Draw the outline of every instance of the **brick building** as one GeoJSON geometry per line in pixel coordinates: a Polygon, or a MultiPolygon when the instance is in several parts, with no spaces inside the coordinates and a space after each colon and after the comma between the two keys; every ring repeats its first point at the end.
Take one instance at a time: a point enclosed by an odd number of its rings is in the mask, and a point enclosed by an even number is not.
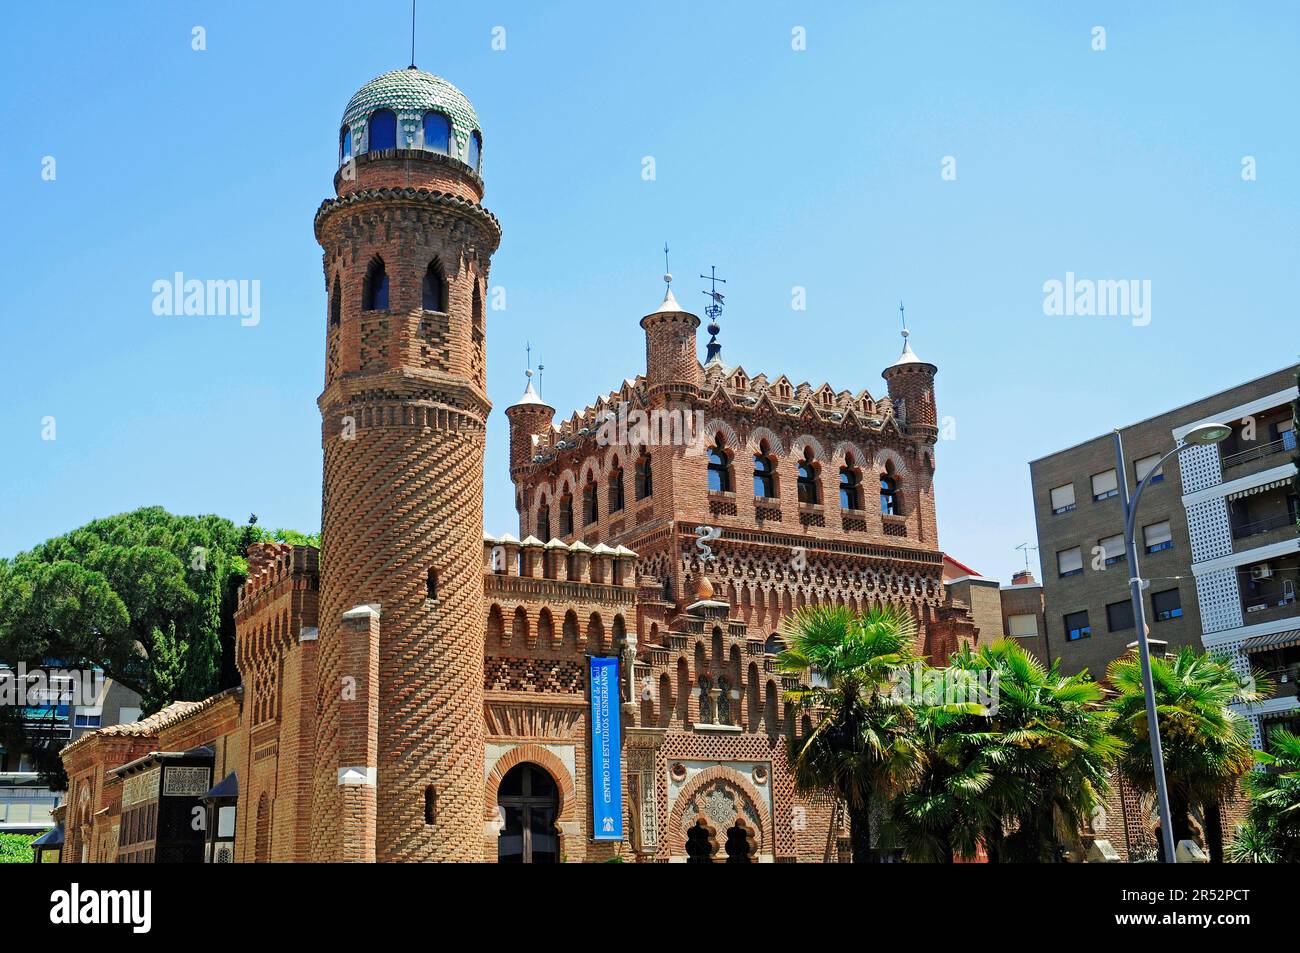
{"type": "Polygon", "coordinates": [[[235,807],[208,860],[268,861],[597,860],[782,862],[838,860],[845,821],[830,798],[797,795],[786,755],[787,740],[810,729],[783,700],[790,682],[775,671],[781,621],[801,605],[903,605],[917,618],[921,651],[938,660],[979,635],[971,604],[1002,626],[995,603],[947,594],[934,510],[935,369],[909,347],[884,372],[884,393],[801,384],[723,364],[715,324],[703,363],[696,347],[700,319],[677,304],[671,288],[641,322],[646,341],[645,368],[587,407],[559,420],[531,385],[507,413],[519,534],[483,535],[483,459],[487,413],[484,294],[501,227],[483,204],[482,132],[471,104],[453,85],[413,67],[382,75],[355,94],[343,116],[335,194],[315,214],[327,295],[325,388],[319,399],[324,457],[321,548],[255,544],[236,620],[240,687],[199,703],[176,703],[136,724],[93,733],[68,747],[67,860],[162,860],[166,798],[192,798],[203,767],[211,789],[195,803],[235,807]],[[588,656],[619,658],[623,840],[593,837],[588,656]]]}

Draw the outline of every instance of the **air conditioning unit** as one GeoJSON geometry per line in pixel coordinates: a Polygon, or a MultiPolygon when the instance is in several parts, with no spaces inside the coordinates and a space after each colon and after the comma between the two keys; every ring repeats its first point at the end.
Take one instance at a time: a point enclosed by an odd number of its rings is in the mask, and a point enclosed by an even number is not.
{"type": "Polygon", "coordinates": [[[1259,580],[1268,579],[1273,576],[1273,571],[1271,567],[1268,563],[1262,563],[1251,567],[1251,576],[1252,580],[1259,580]]]}

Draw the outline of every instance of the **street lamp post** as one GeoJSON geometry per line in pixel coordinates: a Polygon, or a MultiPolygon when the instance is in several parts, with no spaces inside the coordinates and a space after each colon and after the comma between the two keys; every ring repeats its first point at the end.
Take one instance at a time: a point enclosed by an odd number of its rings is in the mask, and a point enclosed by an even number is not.
{"type": "Polygon", "coordinates": [[[1165,462],[1189,446],[1202,446],[1220,443],[1231,434],[1231,428],[1225,424],[1211,423],[1195,427],[1183,437],[1183,443],[1165,454],[1140,482],[1130,501],[1121,434],[1117,428],[1114,432],[1117,482],[1120,491],[1125,521],[1125,540],[1132,608],[1138,637],[1138,647],[1146,708],[1155,784],[1157,795],[1165,859],[1167,863],[1176,863],[1171,817],[1150,660],[1144,604],[1142,595],[1143,583],[1139,570],[1135,539],[1136,513],[1143,491],[1165,462]]]}

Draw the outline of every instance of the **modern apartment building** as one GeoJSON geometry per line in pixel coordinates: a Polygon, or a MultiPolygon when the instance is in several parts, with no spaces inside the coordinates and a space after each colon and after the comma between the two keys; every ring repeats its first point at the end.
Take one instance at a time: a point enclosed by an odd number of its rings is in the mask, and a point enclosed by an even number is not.
{"type": "MultiPolygon", "coordinates": [[[[140,717],[141,701],[138,693],[111,679],[97,680],[93,697],[78,698],[62,677],[54,677],[44,689],[27,699],[22,711],[23,723],[27,738],[39,738],[58,748],[100,727],[136,722],[140,717]]],[[[29,751],[10,751],[0,744],[0,833],[37,834],[53,826],[52,813],[63,797],[39,772],[37,763],[29,751]]],[[[8,671],[8,667],[0,664],[0,673],[8,671]]]]}
{"type": "Polygon", "coordinates": [[[1121,429],[1126,472],[1117,474],[1111,433],[1030,462],[1044,592],[1047,650],[1069,673],[1086,668],[1100,677],[1111,659],[1123,655],[1136,640],[1129,591],[1118,480],[1125,479],[1131,492],[1157,461],[1196,425],[1216,420],[1233,425],[1233,436],[1218,446],[1191,446],[1167,462],[1145,491],[1138,513],[1136,541],[1151,640],[1166,643],[1170,652],[1188,645],[1227,652],[1244,673],[1253,666],[1271,672],[1278,685],[1276,696],[1252,711],[1255,724],[1297,718],[1296,682],[1300,672],[1300,608],[1295,599],[1300,571],[1293,406],[1297,395],[1295,365],[1121,429]]]}

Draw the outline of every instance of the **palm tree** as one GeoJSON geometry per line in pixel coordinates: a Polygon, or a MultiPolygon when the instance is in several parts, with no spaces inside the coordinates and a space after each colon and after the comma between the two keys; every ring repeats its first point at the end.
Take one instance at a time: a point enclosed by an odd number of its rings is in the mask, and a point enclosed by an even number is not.
{"type": "Polygon", "coordinates": [[[990,790],[1000,779],[985,756],[984,733],[988,721],[977,713],[940,705],[916,707],[916,735],[920,766],[913,784],[891,801],[890,836],[901,846],[908,861],[951,864],[956,857],[975,858],[981,841],[997,819],[997,793],[990,790]]]}
{"type": "Polygon", "coordinates": [[[919,757],[912,734],[914,719],[910,705],[893,697],[898,674],[920,659],[913,651],[916,628],[913,618],[895,607],[873,608],[858,616],[843,606],[819,606],[800,609],[785,620],[782,633],[787,648],[776,659],[781,673],[803,679],[802,687],[786,692],[786,701],[818,719],[811,733],[789,740],[796,789],[808,794],[832,789],[845,802],[849,818],[853,861],[858,864],[879,858],[873,851],[872,815],[883,808],[884,800],[897,794],[915,772],[919,757]]]}
{"type": "MultiPolygon", "coordinates": [[[[1240,675],[1224,660],[1186,647],[1172,660],[1153,656],[1150,661],[1167,781],[1174,843],[1192,837],[1191,810],[1199,809],[1205,822],[1205,837],[1211,862],[1220,863],[1224,860],[1221,801],[1234,792],[1237,784],[1255,762],[1249,721],[1230,706],[1235,703],[1250,703],[1268,695],[1272,691],[1262,673],[1250,679],[1240,675]]],[[[1140,658],[1134,653],[1111,662],[1106,677],[1118,694],[1110,702],[1117,716],[1116,732],[1128,747],[1122,765],[1125,774],[1141,791],[1155,790],[1140,658]]]]}
{"type": "Polygon", "coordinates": [[[1264,770],[1252,772],[1245,777],[1243,785],[1251,800],[1246,822],[1239,827],[1233,841],[1226,851],[1228,859],[1238,863],[1249,862],[1300,863],[1300,737],[1282,728],[1275,728],[1270,735],[1271,752],[1256,752],[1256,759],[1264,766],[1264,770]]]}
{"type": "Polygon", "coordinates": [[[1085,673],[1063,676],[1056,665],[1046,669],[1013,640],[1003,639],[975,650],[968,649],[951,656],[949,673],[958,672],[979,684],[986,706],[982,711],[922,708],[916,714],[926,758],[918,785],[896,801],[895,821],[910,856],[920,859],[942,855],[948,847],[961,856],[972,856],[981,841],[991,861],[1060,861],[1064,847],[1075,844],[1078,831],[1108,787],[1109,770],[1122,748],[1109,730],[1114,716],[1101,707],[1102,691],[1085,673]]]}
{"type": "Polygon", "coordinates": [[[1122,744],[1110,731],[1115,717],[1102,707],[1103,690],[1085,671],[1068,676],[1061,673],[1059,659],[1047,669],[1012,639],[1003,639],[981,648],[976,657],[998,675],[998,703],[989,727],[996,736],[989,755],[1003,781],[1002,812],[1013,821],[1012,830],[999,840],[999,829],[988,832],[990,858],[1024,862],[1060,861],[1065,847],[1076,844],[1080,828],[1109,789],[1110,769],[1122,752],[1122,744]]]}

